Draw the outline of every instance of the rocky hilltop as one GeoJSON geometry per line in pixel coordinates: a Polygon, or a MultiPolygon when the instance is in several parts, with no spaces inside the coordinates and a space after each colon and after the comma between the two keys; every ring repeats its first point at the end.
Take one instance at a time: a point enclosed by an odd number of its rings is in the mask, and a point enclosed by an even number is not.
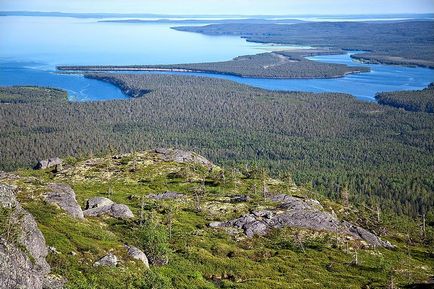
{"type": "Polygon", "coordinates": [[[248,167],[223,169],[198,154],[174,149],[157,149],[144,152],[84,159],[57,159],[41,160],[34,170],[22,170],[12,173],[0,173],[0,207],[1,211],[0,262],[0,288],[244,288],[319,288],[375,288],[393,284],[408,285],[426,280],[434,273],[431,260],[422,258],[424,248],[404,246],[400,233],[387,230],[381,224],[369,222],[369,214],[331,201],[307,188],[295,186],[289,175],[283,180],[272,178],[262,168],[248,167]],[[418,252],[418,257],[412,257],[412,251],[418,252]]]}

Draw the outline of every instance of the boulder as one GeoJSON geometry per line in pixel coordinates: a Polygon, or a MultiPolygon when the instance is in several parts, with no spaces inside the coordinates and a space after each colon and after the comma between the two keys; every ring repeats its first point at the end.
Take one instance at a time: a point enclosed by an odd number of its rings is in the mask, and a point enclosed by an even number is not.
{"type": "Polygon", "coordinates": [[[51,268],[45,259],[48,253],[44,237],[32,215],[22,208],[20,204],[16,199],[13,189],[9,186],[0,184],[0,207],[7,212],[8,222],[12,224],[9,236],[0,236],[0,288],[30,288],[34,289],[51,288],[61,288],[64,282],[57,282],[55,287],[49,274],[51,268]]]}
{"type": "Polygon", "coordinates": [[[165,192],[160,194],[151,194],[147,195],[148,198],[158,200],[176,199],[181,199],[186,197],[185,195],[180,193],[168,191],[165,192]]]}
{"type": "Polygon", "coordinates": [[[205,158],[204,157],[192,152],[180,150],[178,149],[170,149],[160,148],[155,150],[155,153],[159,154],[161,159],[168,162],[187,163],[197,163],[211,168],[213,165],[210,161],[205,158]]]}
{"type": "Polygon", "coordinates": [[[149,262],[147,257],[145,253],[139,249],[133,246],[131,246],[125,245],[125,246],[127,250],[127,254],[132,258],[140,261],[148,268],[149,268],[149,262]]]}
{"type": "Polygon", "coordinates": [[[92,217],[96,217],[104,215],[108,215],[115,218],[124,219],[129,219],[134,217],[134,215],[131,211],[127,205],[114,203],[113,201],[107,198],[101,197],[96,197],[88,200],[87,203],[86,210],[83,211],[83,215],[87,217],[91,216],[92,217]]]}
{"type": "Polygon", "coordinates": [[[63,162],[61,158],[55,157],[56,158],[51,158],[46,160],[42,160],[38,161],[37,166],[36,164],[35,169],[46,169],[51,167],[55,167],[62,164],[63,162]]]}
{"type": "Polygon", "coordinates": [[[114,254],[110,253],[108,254],[97,261],[92,265],[95,267],[101,266],[116,267],[118,263],[118,258],[114,254]]]}
{"type": "Polygon", "coordinates": [[[109,214],[113,217],[122,219],[126,219],[133,218],[134,216],[134,215],[131,211],[127,205],[121,204],[114,204],[110,207],[110,211],[109,214]]]}
{"type": "Polygon", "coordinates": [[[78,219],[84,219],[83,213],[81,208],[78,204],[76,198],[75,192],[73,191],[71,187],[65,184],[50,184],[48,187],[49,191],[45,198],[46,202],[56,205],[62,209],[71,216],[78,219]]]}
{"type": "Polygon", "coordinates": [[[86,209],[90,209],[95,208],[109,206],[113,205],[114,203],[113,201],[107,198],[103,197],[93,197],[95,198],[88,199],[86,203],[86,209]]]}

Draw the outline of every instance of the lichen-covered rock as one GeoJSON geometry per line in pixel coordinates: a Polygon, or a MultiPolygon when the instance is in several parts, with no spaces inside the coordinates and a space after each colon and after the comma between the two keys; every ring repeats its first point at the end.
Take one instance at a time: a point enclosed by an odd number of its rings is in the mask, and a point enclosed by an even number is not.
{"type": "Polygon", "coordinates": [[[204,157],[192,152],[180,150],[178,149],[170,149],[160,148],[155,150],[155,153],[159,154],[162,160],[169,162],[186,163],[197,163],[208,167],[212,167],[213,165],[211,162],[204,157]]]}
{"type": "Polygon", "coordinates": [[[110,206],[114,204],[115,203],[111,200],[107,198],[103,197],[95,197],[88,200],[87,199],[86,205],[86,209],[98,208],[99,207],[110,206]]]}
{"type": "Polygon", "coordinates": [[[116,267],[118,263],[118,258],[114,254],[110,253],[108,254],[97,261],[92,265],[96,267],[101,266],[116,267]]]}
{"type": "Polygon", "coordinates": [[[56,157],[55,158],[51,158],[46,160],[42,160],[38,161],[37,166],[36,164],[35,169],[46,169],[48,168],[57,166],[62,164],[63,162],[60,158],[56,157]]]}
{"type": "Polygon", "coordinates": [[[134,217],[134,215],[127,205],[114,203],[113,201],[107,198],[100,197],[96,197],[88,200],[87,205],[87,209],[82,212],[85,217],[96,217],[104,215],[108,215],[115,218],[124,219],[129,219],[134,217]]]}
{"type": "Polygon", "coordinates": [[[305,228],[314,230],[334,232],[346,235],[350,235],[357,239],[365,240],[371,246],[377,247],[394,248],[389,242],[381,240],[378,236],[360,227],[345,221],[340,221],[335,215],[324,210],[322,206],[317,200],[309,199],[304,199],[281,194],[271,197],[271,200],[280,203],[277,207],[271,210],[256,211],[252,213],[244,215],[239,218],[225,222],[213,222],[208,225],[211,227],[234,227],[243,230],[248,237],[252,237],[255,235],[265,235],[271,229],[289,227],[305,228]]]}
{"type": "Polygon", "coordinates": [[[71,187],[65,184],[51,184],[47,187],[50,191],[47,194],[45,198],[46,202],[57,205],[67,213],[75,218],[82,219],[84,218],[83,213],[81,208],[78,204],[76,198],[75,192],[73,191],[71,187]]]}
{"type": "Polygon", "coordinates": [[[30,288],[34,289],[47,288],[61,288],[63,282],[57,283],[57,287],[52,287],[49,278],[50,267],[45,259],[48,253],[44,237],[37,225],[33,217],[25,210],[21,206],[17,200],[11,187],[0,184],[0,206],[11,225],[8,233],[0,237],[0,288],[30,288]]]}
{"type": "Polygon", "coordinates": [[[166,192],[159,194],[151,194],[147,195],[148,198],[158,200],[176,199],[182,199],[186,197],[185,195],[177,192],[166,191],[166,192]]]}
{"type": "Polygon", "coordinates": [[[127,254],[133,259],[141,261],[145,266],[145,267],[149,268],[149,262],[147,257],[145,253],[139,249],[133,246],[131,246],[125,245],[125,246],[127,250],[127,254]]]}

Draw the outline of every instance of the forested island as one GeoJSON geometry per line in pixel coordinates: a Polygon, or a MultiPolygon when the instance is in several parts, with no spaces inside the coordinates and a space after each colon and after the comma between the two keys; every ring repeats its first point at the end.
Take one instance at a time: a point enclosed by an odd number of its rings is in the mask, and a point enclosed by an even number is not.
{"type": "Polygon", "coordinates": [[[104,102],[68,103],[64,94],[54,89],[52,97],[59,97],[55,103],[45,101],[28,103],[24,100],[38,94],[36,88],[2,88],[0,110],[0,162],[3,169],[14,169],[21,166],[31,166],[38,159],[50,156],[84,156],[101,153],[110,147],[120,152],[128,152],[144,148],[176,146],[180,148],[193,149],[224,165],[243,164],[265,166],[274,174],[291,172],[297,184],[307,184],[335,200],[343,189],[348,189],[351,201],[394,211],[399,214],[416,215],[425,213],[434,205],[432,166],[434,162],[433,149],[434,123],[432,114],[405,111],[373,103],[360,102],[349,95],[334,93],[319,94],[271,92],[217,79],[169,75],[89,74],[85,76],[115,83],[134,99],[104,102]]]}
{"type": "Polygon", "coordinates": [[[346,53],[341,50],[316,49],[310,50],[284,51],[279,51],[254,55],[239,56],[230,61],[186,64],[160,65],[143,65],[121,66],[58,66],[57,69],[61,71],[161,71],[184,72],[198,72],[226,74],[242,77],[273,78],[332,78],[341,77],[351,73],[370,72],[369,68],[365,67],[326,63],[306,59],[305,57],[318,55],[341,54],[346,53]]]}
{"type": "Polygon", "coordinates": [[[237,35],[253,42],[304,45],[318,47],[330,47],[339,49],[358,50],[364,50],[369,52],[355,57],[374,63],[381,63],[401,65],[414,65],[434,68],[434,38],[434,28],[433,21],[401,21],[403,22],[383,23],[375,22],[371,23],[357,22],[325,22],[303,23],[290,25],[272,24],[213,24],[205,26],[188,26],[172,27],[176,30],[201,33],[209,35],[237,35]]]}

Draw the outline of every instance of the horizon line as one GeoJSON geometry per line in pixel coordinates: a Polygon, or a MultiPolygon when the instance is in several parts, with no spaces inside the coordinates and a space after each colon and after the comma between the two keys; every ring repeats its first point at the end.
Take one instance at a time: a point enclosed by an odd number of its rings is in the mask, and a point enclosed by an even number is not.
{"type": "Polygon", "coordinates": [[[288,14],[196,14],[185,14],[157,13],[135,12],[126,12],[122,13],[116,12],[76,12],[56,11],[22,10],[0,10],[0,13],[50,13],[65,14],[88,15],[96,15],[94,14],[103,15],[137,15],[160,16],[197,16],[214,17],[218,16],[231,17],[237,17],[270,16],[280,17],[295,16],[301,17],[302,16],[306,17],[308,16],[312,17],[317,16],[325,17],[326,16],[394,16],[417,15],[433,15],[434,17],[434,12],[418,13],[377,13],[355,14],[351,13],[347,14],[288,14]]]}

